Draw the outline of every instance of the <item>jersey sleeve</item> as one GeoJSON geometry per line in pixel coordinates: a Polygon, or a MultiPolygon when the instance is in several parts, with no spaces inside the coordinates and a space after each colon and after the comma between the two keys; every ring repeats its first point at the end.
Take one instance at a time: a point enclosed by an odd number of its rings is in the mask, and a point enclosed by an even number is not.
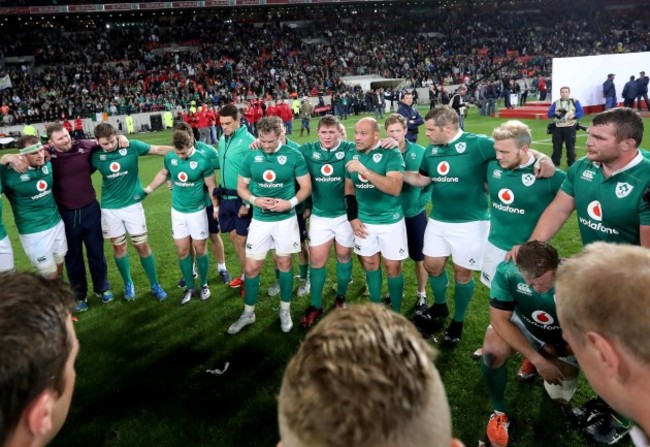
{"type": "Polygon", "coordinates": [[[564,180],[561,185],[561,190],[570,196],[574,198],[574,182],[575,176],[578,170],[581,163],[574,163],[569,169],[564,180]]]}
{"type": "Polygon", "coordinates": [[[301,177],[309,173],[305,160],[302,154],[298,150],[292,149],[294,153],[294,157],[296,158],[295,167],[295,172],[296,178],[301,177]]]}
{"type": "Polygon", "coordinates": [[[386,172],[398,172],[403,173],[405,169],[405,163],[402,155],[399,151],[399,149],[393,149],[389,151],[389,156],[388,161],[386,167],[386,172]]]}
{"type": "Polygon", "coordinates": [[[551,192],[555,194],[561,187],[567,176],[566,172],[560,169],[556,168],[555,172],[549,183],[549,187],[551,188],[551,192]]]}
{"type": "Polygon", "coordinates": [[[202,174],[203,178],[207,178],[214,175],[214,172],[213,165],[210,160],[205,159],[207,160],[206,161],[202,174]]]}
{"type": "MultiPolygon", "coordinates": [[[[353,159],[353,151],[349,150],[346,154],[345,161],[346,166],[347,164],[347,163],[353,159]]],[[[352,176],[347,167],[345,168],[344,169],[344,174],[346,179],[352,179],[352,176]]]]}
{"type": "Polygon", "coordinates": [[[168,174],[170,171],[170,155],[173,153],[171,152],[164,157],[163,162],[163,168],[168,171],[168,174]]]}
{"type": "Polygon", "coordinates": [[[253,152],[249,152],[245,155],[244,160],[244,162],[241,167],[240,169],[239,176],[240,176],[246,179],[250,179],[251,177],[251,172],[252,156],[253,152]]]}
{"type": "Polygon", "coordinates": [[[427,177],[430,177],[429,164],[429,158],[426,154],[426,151],[425,154],[420,164],[419,171],[420,174],[427,177]]]}
{"type": "Polygon", "coordinates": [[[494,148],[494,140],[491,138],[484,135],[480,135],[476,137],[479,139],[479,143],[478,147],[485,161],[490,161],[496,159],[496,152],[494,148]]]}
{"type": "Polygon", "coordinates": [[[490,306],[500,310],[514,311],[515,307],[515,302],[514,298],[510,292],[508,282],[509,282],[508,273],[509,265],[504,261],[499,264],[492,282],[490,292],[490,306]]]}
{"type": "Polygon", "coordinates": [[[151,146],[150,144],[138,140],[132,139],[134,140],[130,140],[130,147],[136,150],[139,156],[143,155],[147,155],[149,153],[151,146]]]}

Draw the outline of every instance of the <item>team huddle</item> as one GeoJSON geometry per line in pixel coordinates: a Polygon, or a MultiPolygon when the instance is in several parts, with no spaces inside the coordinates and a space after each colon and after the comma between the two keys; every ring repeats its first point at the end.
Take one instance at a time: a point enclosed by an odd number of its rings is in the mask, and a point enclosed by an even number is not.
{"type": "MultiPolygon", "coordinates": [[[[226,331],[233,336],[256,321],[255,304],[260,292],[260,272],[271,249],[278,279],[268,294],[280,294],[280,329],[287,333],[294,327],[290,307],[293,291],[293,254],[300,254],[301,280],[298,296],[310,294],[310,305],[300,319],[302,328],[311,328],[324,313],[323,295],[332,245],[336,256],[336,309],[346,307],[354,252],[365,272],[369,300],[381,304],[384,265],[389,293],[382,300],[400,314],[404,289],[403,260],[412,258],[417,281],[417,301],[412,319],[422,334],[451,349],[461,341],[465,316],[475,288],[474,272],[490,290],[490,322],[482,347],[476,353],[494,408],[487,427],[487,442],[494,446],[508,446],[508,407],[505,401],[506,360],[518,351],[526,358],[528,375],[540,374],[550,398],[567,405],[576,389],[579,364],[561,334],[555,302],[555,274],[561,261],[557,250],[547,243],[576,210],[583,245],[598,241],[650,246],[650,209],[642,197],[650,184],[650,162],[639,146],[644,132],[641,117],[631,109],[614,109],[597,115],[589,129],[586,157],[576,161],[566,173],[554,166],[550,158],[532,149],[531,128],[518,121],[505,122],[493,130],[492,138],[462,131],[456,111],[444,106],[430,110],[423,120],[430,146],[425,148],[407,139],[408,123],[400,114],[389,115],[384,125],[388,138],[381,140],[379,122],[364,117],[355,124],[354,141],[346,141],[344,128],[335,116],[323,116],[318,123],[317,141],[300,145],[287,139],[285,125],[276,117],[262,118],[257,124],[257,139],[241,126],[238,108],[229,104],[220,111],[223,131],[218,148],[196,141],[191,128],[183,122],[174,127],[171,146],[158,146],[120,137],[112,126],[103,122],[95,128],[96,141],[71,139],[65,127],[54,123],[47,131],[49,142],[45,147],[33,136],[20,139],[21,153],[0,158],[1,189],[10,201],[22,246],[37,271],[46,278],[60,279],[65,261],[69,282],[78,300],[76,311],[86,310],[88,288],[83,252],[85,247],[94,291],[106,304],[115,298],[108,281],[102,239],[111,240],[114,260],[124,284],[124,300],[134,300],[136,295],[127,248],[127,235],[138,254],[153,296],[160,301],[168,297],[158,280],[156,260],[147,240],[147,227],[142,200],[165,183],[171,191],[171,223],[184,289],[181,305],[198,296],[204,300],[210,298],[208,238],[223,282],[242,289],[244,312],[226,331]],[[138,156],[157,155],[163,157],[162,168],[145,188],[139,179],[138,156]],[[240,263],[240,275],[231,279],[225,264],[223,233],[227,233],[240,263]],[[447,326],[448,262],[452,258],[454,311],[447,326]],[[90,176],[96,169],[102,177],[101,205],[97,203],[90,176]],[[433,302],[426,298],[427,281],[432,286],[433,302]]],[[[629,423],[601,402],[572,410],[573,420],[598,442],[617,440],[629,430],[629,423]]],[[[0,271],[14,270],[12,246],[0,221],[0,271]]]]}

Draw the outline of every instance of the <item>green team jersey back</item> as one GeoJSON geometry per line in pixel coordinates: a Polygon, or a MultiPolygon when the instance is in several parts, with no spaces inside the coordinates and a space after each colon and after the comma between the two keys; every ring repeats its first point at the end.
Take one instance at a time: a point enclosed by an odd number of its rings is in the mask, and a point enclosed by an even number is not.
{"type": "Polygon", "coordinates": [[[354,149],[354,144],[343,140],[337,147],[330,149],[323,149],[318,141],[302,145],[300,149],[309,170],[312,181],[312,214],[318,216],[328,218],[335,218],[346,214],[344,195],[346,154],[354,149]]]}
{"type": "MultiPolygon", "coordinates": [[[[405,217],[410,218],[416,216],[425,210],[431,197],[431,193],[433,189],[433,183],[423,188],[415,187],[404,182],[400,196],[402,201],[402,206],[405,217]]],[[[405,140],[406,146],[406,151],[402,154],[405,165],[405,171],[418,171],[425,153],[425,149],[421,146],[415,143],[405,140]]]]}
{"type": "MultiPolygon", "coordinates": [[[[241,172],[245,157],[250,151],[249,145],[255,141],[255,137],[248,132],[246,126],[242,126],[233,133],[229,138],[224,135],[220,136],[218,154],[218,166],[220,170],[220,184],[222,188],[237,190],[237,178],[241,172]]],[[[225,197],[230,199],[230,196],[225,197]]]]}
{"type": "Polygon", "coordinates": [[[213,162],[200,153],[196,150],[188,158],[182,159],[173,151],[167,154],[164,159],[164,167],[169,173],[169,177],[173,184],[172,193],[172,208],[177,211],[183,213],[192,213],[203,210],[206,206],[206,190],[204,179],[214,175],[213,162]]]}
{"type": "Polygon", "coordinates": [[[509,250],[515,245],[519,245],[527,241],[545,208],[554,198],[566,176],[566,172],[556,169],[553,177],[542,179],[536,178],[534,171],[534,163],[512,170],[501,168],[497,161],[493,160],[488,164],[487,175],[488,190],[490,198],[490,230],[488,241],[502,250],[509,250]]]}
{"type": "Polygon", "coordinates": [[[650,162],[638,153],[627,169],[625,169],[606,179],[599,165],[584,157],[574,163],[568,171],[566,179],[563,183],[561,189],[574,198],[580,233],[584,245],[597,241],[634,244],[640,245],[640,225],[650,226],[650,206],[642,199],[643,193],[650,183],[650,162]]]}
{"type": "MultiPolygon", "coordinates": [[[[351,173],[346,170],[345,174],[346,178],[350,178],[354,184],[356,197],[358,204],[358,217],[362,222],[372,224],[391,224],[400,221],[404,216],[402,208],[402,201],[400,197],[387,194],[376,188],[366,177],[359,173],[351,173]]],[[[399,149],[383,149],[378,147],[364,153],[355,149],[348,151],[345,162],[356,159],[368,169],[385,176],[387,172],[404,172],[404,161],[399,149]]]]}
{"type": "MultiPolygon", "coordinates": [[[[296,188],[295,183],[297,178],[309,174],[303,157],[298,151],[282,144],[279,149],[270,154],[263,151],[248,151],[243,162],[240,175],[244,178],[250,179],[249,190],[255,197],[268,197],[289,200],[296,195],[296,188]]],[[[283,212],[276,212],[266,211],[254,206],[253,218],[260,221],[279,221],[287,219],[296,214],[294,208],[283,212]]]]}
{"type": "Polygon", "coordinates": [[[53,178],[51,162],[47,162],[43,166],[36,168],[28,168],[23,174],[2,166],[2,176],[3,190],[10,202],[19,234],[28,234],[35,233],[49,229],[57,225],[61,218],[52,192],[53,178]]]}
{"type": "Polygon", "coordinates": [[[456,223],[477,221],[489,219],[487,196],[485,188],[487,166],[488,162],[496,158],[492,139],[485,136],[464,132],[446,145],[429,145],[425,150],[425,154],[420,167],[420,173],[431,178],[433,184],[431,218],[443,222],[456,223]]]}
{"type": "Polygon", "coordinates": [[[143,200],[146,195],[139,178],[138,171],[138,157],[149,153],[150,145],[137,140],[130,140],[128,147],[108,152],[101,150],[93,152],[91,159],[91,163],[102,175],[101,207],[107,209],[118,209],[127,207],[143,200]]]}
{"type": "Polygon", "coordinates": [[[562,332],[558,320],[555,299],[555,292],[553,288],[546,292],[541,294],[537,292],[528,285],[515,264],[511,262],[501,262],[497,268],[490,290],[490,305],[497,309],[508,311],[514,311],[529,331],[540,340],[551,343],[562,343],[562,332]]]}

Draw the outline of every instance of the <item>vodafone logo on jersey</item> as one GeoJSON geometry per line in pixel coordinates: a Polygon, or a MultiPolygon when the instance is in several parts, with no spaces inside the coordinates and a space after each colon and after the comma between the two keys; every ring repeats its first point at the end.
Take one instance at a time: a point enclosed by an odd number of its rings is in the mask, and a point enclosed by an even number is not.
{"type": "Polygon", "coordinates": [[[331,164],[324,164],[321,168],[320,172],[321,170],[322,175],[330,177],[328,176],[331,176],[333,174],[334,170],[331,164]]]}
{"type": "Polygon", "coordinates": [[[544,326],[553,324],[554,323],[554,319],[551,315],[544,311],[539,310],[532,313],[532,317],[534,321],[544,326]]]}
{"type": "Polygon", "coordinates": [[[358,173],[358,177],[361,182],[366,183],[368,182],[368,180],[365,176],[360,173],[358,173]]]}
{"type": "Polygon", "coordinates": [[[37,182],[36,187],[39,192],[41,192],[45,191],[48,187],[47,181],[41,180],[37,182]]]}
{"type": "Polygon", "coordinates": [[[188,178],[188,174],[182,171],[178,173],[177,177],[179,181],[183,182],[187,182],[188,178]]]}
{"type": "Polygon", "coordinates": [[[276,175],[274,171],[272,170],[265,170],[263,174],[263,180],[268,183],[274,182],[276,178],[276,175]]]}
{"type": "Polygon", "coordinates": [[[116,173],[119,172],[121,167],[119,163],[118,162],[114,162],[109,165],[110,172],[116,173]]]}
{"type": "Polygon", "coordinates": [[[511,189],[503,188],[498,192],[498,196],[501,202],[508,205],[512,204],[514,200],[514,194],[511,189]]]}
{"type": "Polygon", "coordinates": [[[450,169],[450,165],[447,161],[443,161],[438,164],[437,169],[438,174],[442,176],[446,176],[449,173],[450,169]]]}
{"type": "Polygon", "coordinates": [[[595,200],[591,202],[590,202],[587,207],[587,212],[590,217],[591,218],[599,222],[602,221],[603,216],[602,212],[602,208],[600,202],[596,200],[595,200]]]}

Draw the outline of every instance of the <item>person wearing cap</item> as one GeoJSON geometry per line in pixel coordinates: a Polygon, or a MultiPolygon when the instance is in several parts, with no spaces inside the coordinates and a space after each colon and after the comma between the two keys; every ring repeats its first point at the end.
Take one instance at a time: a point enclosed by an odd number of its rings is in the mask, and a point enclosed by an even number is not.
{"type": "Polygon", "coordinates": [[[12,208],[21,243],[28,257],[33,265],[42,276],[50,279],[57,279],[61,277],[64,259],[67,251],[67,244],[64,226],[52,193],[53,179],[53,172],[51,163],[45,160],[45,152],[37,137],[31,136],[24,136],[17,142],[20,149],[20,155],[27,164],[27,169],[22,174],[14,169],[8,169],[4,164],[0,165],[2,176],[2,189],[9,200],[12,208]]]}
{"type": "Polygon", "coordinates": [[[617,103],[616,89],[615,87],[614,80],[615,74],[609,73],[607,79],[603,84],[603,95],[605,99],[605,104],[604,109],[607,110],[616,107],[617,103]]]}
{"type": "Polygon", "coordinates": [[[642,109],[642,104],[641,99],[644,99],[646,104],[647,110],[650,111],[650,102],[648,99],[648,88],[649,78],[645,75],[645,71],[641,71],[638,78],[636,79],[637,87],[637,106],[639,111],[643,110],[642,109]]]}

